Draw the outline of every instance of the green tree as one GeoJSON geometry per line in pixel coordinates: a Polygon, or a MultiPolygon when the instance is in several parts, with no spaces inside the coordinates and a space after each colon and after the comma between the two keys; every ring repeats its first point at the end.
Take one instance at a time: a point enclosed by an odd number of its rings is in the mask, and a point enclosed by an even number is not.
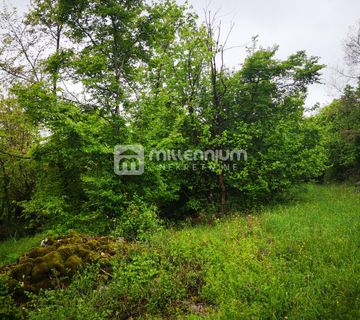
{"type": "Polygon", "coordinates": [[[0,182],[1,186],[0,190],[0,238],[16,234],[23,233],[24,218],[22,214],[20,203],[22,201],[29,200],[34,186],[34,179],[35,175],[33,162],[30,158],[30,150],[32,145],[39,137],[35,129],[15,99],[11,98],[2,98],[0,101],[0,182]]]}
{"type": "MultiPolygon", "coordinates": [[[[301,51],[284,60],[275,59],[276,49],[252,49],[240,70],[229,71],[221,61],[225,46],[217,40],[219,29],[210,22],[198,24],[198,18],[187,5],[180,6],[174,1],[162,1],[149,4],[142,1],[60,0],[35,0],[26,20],[21,25],[38,39],[44,32],[49,35],[49,48],[34,68],[42,76],[13,82],[11,92],[27,126],[42,136],[41,141],[30,141],[28,149],[36,172],[32,179],[31,196],[20,200],[26,217],[37,227],[58,226],[64,229],[75,228],[98,233],[106,232],[119,222],[118,231],[126,225],[126,214],[136,207],[136,225],[141,210],[154,213],[157,207],[162,215],[179,216],[201,212],[212,214],[218,212],[224,214],[235,202],[243,206],[252,206],[261,201],[267,201],[288,190],[290,186],[319,175],[323,167],[324,156],[317,125],[303,118],[303,107],[308,85],[317,81],[321,67],[316,57],[309,57],[301,51]],[[138,176],[116,176],[113,170],[114,147],[119,144],[142,144],[147,154],[153,149],[198,150],[247,150],[248,159],[236,162],[237,168],[230,168],[231,162],[216,158],[177,161],[183,170],[175,170],[154,159],[146,159],[144,175],[138,176]]],[[[6,66],[18,66],[16,61],[10,62],[6,66]]]]}
{"type": "Polygon", "coordinates": [[[329,168],[326,173],[325,179],[345,180],[349,179],[354,180],[359,179],[360,175],[360,86],[360,82],[356,88],[349,86],[346,87],[343,94],[340,98],[335,100],[329,105],[321,110],[318,115],[314,117],[314,121],[320,126],[322,130],[324,143],[326,147],[329,168]]]}

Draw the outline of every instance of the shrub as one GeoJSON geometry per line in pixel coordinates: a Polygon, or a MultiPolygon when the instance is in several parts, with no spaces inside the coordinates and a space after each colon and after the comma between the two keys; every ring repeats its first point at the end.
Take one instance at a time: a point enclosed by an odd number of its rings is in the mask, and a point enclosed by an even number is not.
{"type": "Polygon", "coordinates": [[[161,228],[161,223],[157,216],[156,209],[154,206],[149,206],[139,199],[140,198],[134,197],[135,200],[129,203],[126,211],[117,219],[115,229],[114,227],[113,235],[119,237],[123,237],[128,240],[145,240],[153,233],[157,231],[161,228]]]}
{"type": "Polygon", "coordinates": [[[32,320],[41,320],[56,319],[60,320],[73,319],[85,319],[92,320],[107,319],[109,314],[108,310],[104,308],[101,308],[101,291],[96,291],[96,288],[100,286],[103,282],[99,277],[99,266],[93,265],[78,273],[70,285],[66,289],[56,290],[49,290],[43,291],[38,295],[32,295],[31,305],[28,311],[28,317],[32,320]]]}
{"type": "Polygon", "coordinates": [[[0,275],[0,318],[5,320],[6,319],[17,319],[21,318],[21,310],[17,308],[12,297],[12,291],[9,287],[9,278],[5,275],[0,275]]]}

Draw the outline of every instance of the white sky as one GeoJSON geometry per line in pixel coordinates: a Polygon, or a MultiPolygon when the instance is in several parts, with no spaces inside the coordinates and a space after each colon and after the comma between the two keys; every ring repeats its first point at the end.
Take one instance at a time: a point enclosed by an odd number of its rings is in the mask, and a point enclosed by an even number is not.
{"type": "MultiPolygon", "coordinates": [[[[360,18],[360,0],[232,0],[188,0],[200,17],[204,18],[204,9],[208,8],[214,13],[218,10],[218,15],[221,20],[225,36],[230,27],[231,23],[235,24],[232,32],[228,41],[228,46],[242,46],[248,43],[253,35],[259,35],[259,44],[264,47],[271,46],[275,44],[279,45],[278,57],[283,58],[299,50],[306,50],[309,55],[321,56],[321,63],[329,66],[323,71],[323,79],[324,85],[315,85],[310,88],[309,96],[306,103],[308,107],[319,101],[323,105],[331,101],[334,96],[334,91],[330,89],[332,73],[332,69],[343,63],[343,50],[342,45],[350,26],[355,24],[360,18]]],[[[243,60],[246,53],[244,47],[227,51],[224,62],[231,67],[237,67],[243,60]]],[[[25,0],[7,0],[6,2],[17,7],[20,11],[24,11],[29,1],[25,0]]],[[[175,0],[179,3],[184,3],[184,0],[175,0]]]]}
{"type": "MultiPolygon", "coordinates": [[[[312,85],[305,105],[310,106],[318,102],[322,105],[329,103],[337,92],[332,89],[334,69],[343,64],[343,42],[349,30],[349,26],[354,25],[360,18],[360,0],[354,0],[255,0],[189,0],[202,19],[204,15],[204,8],[208,8],[213,12],[219,10],[218,14],[222,22],[224,34],[229,30],[231,23],[235,24],[228,42],[228,47],[243,45],[249,42],[252,36],[259,35],[259,45],[266,47],[276,44],[280,46],[278,53],[278,58],[284,58],[293,53],[300,50],[306,50],[309,55],[319,56],[321,63],[328,66],[323,72],[323,85],[312,85]]],[[[238,66],[243,60],[246,54],[244,47],[227,51],[225,61],[229,66],[238,66]]],[[[178,4],[185,1],[177,0],[178,4]]]]}

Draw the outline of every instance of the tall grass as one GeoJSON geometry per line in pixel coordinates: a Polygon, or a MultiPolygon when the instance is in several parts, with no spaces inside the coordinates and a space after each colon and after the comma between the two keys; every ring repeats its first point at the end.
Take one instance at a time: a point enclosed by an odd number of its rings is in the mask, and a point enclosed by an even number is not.
{"type": "Polygon", "coordinates": [[[132,243],[114,264],[112,279],[79,287],[78,283],[86,282],[90,277],[86,274],[81,276],[67,289],[53,293],[45,293],[34,299],[29,315],[31,319],[69,318],[78,319],[85,317],[92,319],[119,319],[128,317],[143,319],[167,319],[172,318],[203,319],[360,319],[360,233],[360,196],[351,187],[339,185],[324,186],[308,185],[294,203],[272,207],[257,215],[238,215],[217,221],[212,225],[200,225],[179,230],[165,230],[155,235],[145,243],[132,243]]]}
{"type": "MultiPolygon", "coordinates": [[[[277,206],[255,216],[237,217],[223,221],[214,227],[201,226],[166,235],[168,248],[172,246],[192,251],[196,248],[200,251],[199,255],[205,259],[205,284],[201,291],[201,296],[214,308],[207,317],[213,319],[360,319],[360,196],[350,187],[338,185],[326,186],[309,185],[294,204],[277,206]]],[[[157,244],[161,245],[161,237],[157,244]]]]}
{"type": "Polygon", "coordinates": [[[8,239],[4,241],[0,242],[0,266],[13,263],[25,252],[34,247],[39,246],[41,241],[45,237],[42,233],[32,237],[25,237],[20,239],[12,238],[8,239]]]}

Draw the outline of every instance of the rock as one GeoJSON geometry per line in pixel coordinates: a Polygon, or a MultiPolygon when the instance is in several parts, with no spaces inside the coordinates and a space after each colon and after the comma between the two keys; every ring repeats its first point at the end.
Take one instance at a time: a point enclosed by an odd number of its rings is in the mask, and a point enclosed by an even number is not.
{"type": "Polygon", "coordinates": [[[17,279],[22,279],[26,276],[27,276],[31,274],[33,268],[33,264],[29,262],[24,262],[15,266],[10,272],[10,276],[17,279]]]}
{"type": "Polygon", "coordinates": [[[31,258],[35,258],[43,256],[51,251],[51,248],[49,247],[38,247],[28,251],[30,252],[26,255],[31,258]]]}
{"type": "Polygon", "coordinates": [[[69,257],[74,254],[77,248],[77,246],[73,244],[68,244],[66,245],[61,245],[57,250],[60,254],[65,261],[68,257],[69,257]]]}
{"type": "Polygon", "coordinates": [[[35,283],[46,279],[47,277],[48,279],[48,274],[50,270],[45,262],[42,262],[38,264],[35,264],[32,270],[31,277],[31,282],[35,282],[35,283]]]}
{"type": "Polygon", "coordinates": [[[50,252],[50,253],[43,257],[43,260],[47,265],[50,271],[51,270],[55,270],[61,274],[64,273],[65,269],[64,262],[60,253],[56,251],[52,252],[50,252]]]}
{"type": "Polygon", "coordinates": [[[65,268],[67,268],[73,275],[77,270],[82,264],[82,262],[81,258],[76,255],[71,255],[65,262],[65,268]]]}
{"type": "Polygon", "coordinates": [[[97,240],[93,239],[91,241],[90,239],[87,243],[87,244],[90,248],[90,249],[94,250],[100,246],[101,245],[97,240]]]}
{"type": "Polygon", "coordinates": [[[44,239],[40,246],[32,249],[21,257],[16,264],[5,266],[0,272],[5,273],[14,287],[17,287],[15,296],[26,298],[24,291],[30,291],[34,293],[38,293],[40,289],[47,289],[67,286],[71,278],[83,265],[94,263],[98,263],[105,270],[111,273],[111,258],[117,253],[123,253],[127,250],[125,241],[118,242],[116,238],[110,237],[89,237],[72,233],[71,235],[54,239],[44,239]]]}

